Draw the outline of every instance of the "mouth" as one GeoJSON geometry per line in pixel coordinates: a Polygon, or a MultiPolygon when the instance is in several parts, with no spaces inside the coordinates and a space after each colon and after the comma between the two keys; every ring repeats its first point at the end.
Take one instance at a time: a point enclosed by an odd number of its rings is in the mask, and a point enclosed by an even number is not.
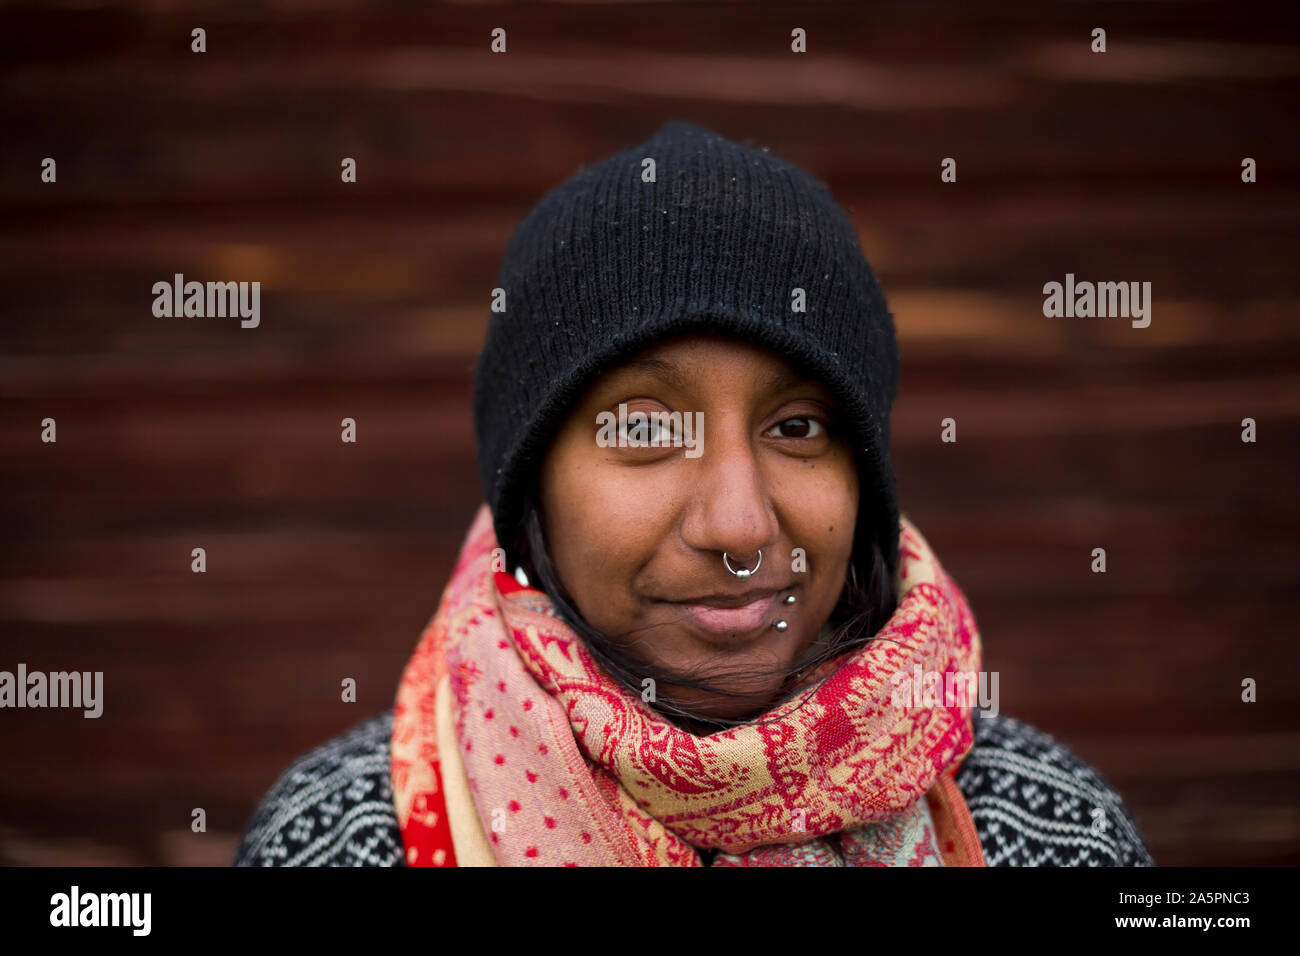
{"type": "Polygon", "coordinates": [[[761,626],[774,607],[780,592],[774,589],[752,590],[736,596],[711,595],[672,603],[683,611],[700,628],[716,634],[748,634],[761,626]]]}

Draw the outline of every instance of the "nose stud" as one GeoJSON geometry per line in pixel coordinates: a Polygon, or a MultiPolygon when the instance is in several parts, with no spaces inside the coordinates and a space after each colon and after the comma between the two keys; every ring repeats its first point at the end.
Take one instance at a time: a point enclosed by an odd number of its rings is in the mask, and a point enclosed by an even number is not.
{"type": "Polygon", "coordinates": [[[725,551],[722,556],[723,562],[727,570],[740,580],[746,580],[761,567],[762,553],[759,549],[757,562],[752,569],[736,569],[731,566],[729,562],[728,555],[725,551]]]}

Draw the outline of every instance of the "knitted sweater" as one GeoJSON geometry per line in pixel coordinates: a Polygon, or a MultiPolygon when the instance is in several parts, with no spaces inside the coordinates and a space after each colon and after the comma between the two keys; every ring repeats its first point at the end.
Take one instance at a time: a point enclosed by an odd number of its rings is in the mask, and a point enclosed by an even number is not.
{"type": "MultiPolygon", "coordinates": [[[[1008,716],[974,719],[975,741],[955,778],[975,823],[988,866],[1155,866],[1153,860],[1120,796],[1098,772],[1048,735],[1008,716]]],[[[369,719],[296,760],[272,787],[257,809],[235,855],[235,866],[404,866],[405,862],[389,776],[392,710],[369,719]]]]}

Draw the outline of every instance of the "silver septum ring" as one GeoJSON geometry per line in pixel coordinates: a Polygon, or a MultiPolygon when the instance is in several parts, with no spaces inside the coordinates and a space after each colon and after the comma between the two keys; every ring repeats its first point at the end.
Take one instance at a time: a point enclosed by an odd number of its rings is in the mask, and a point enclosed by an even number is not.
{"type": "Polygon", "coordinates": [[[738,569],[732,568],[729,562],[727,552],[724,552],[722,557],[724,565],[728,571],[741,580],[746,580],[761,567],[762,553],[759,549],[757,562],[753,569],[738,569]]]}

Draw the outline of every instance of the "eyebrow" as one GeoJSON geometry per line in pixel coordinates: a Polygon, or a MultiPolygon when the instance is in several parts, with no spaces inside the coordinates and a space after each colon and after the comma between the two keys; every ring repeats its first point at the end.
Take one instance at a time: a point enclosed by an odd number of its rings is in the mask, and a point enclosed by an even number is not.
{"type": "MultiPolygon", "coordinates": [[[[662,359],[650,357],[641,357],[632,359],[625,363],[625,368],[632,371],[641,371],[656,377],[680,391],[687,390],[685,379],[677,365],[662,359]]],[[[807,383],[807,379],[788,369],[782,368],[767,376],[760,385],[764,393],[780,392],[807,383]]]]}

